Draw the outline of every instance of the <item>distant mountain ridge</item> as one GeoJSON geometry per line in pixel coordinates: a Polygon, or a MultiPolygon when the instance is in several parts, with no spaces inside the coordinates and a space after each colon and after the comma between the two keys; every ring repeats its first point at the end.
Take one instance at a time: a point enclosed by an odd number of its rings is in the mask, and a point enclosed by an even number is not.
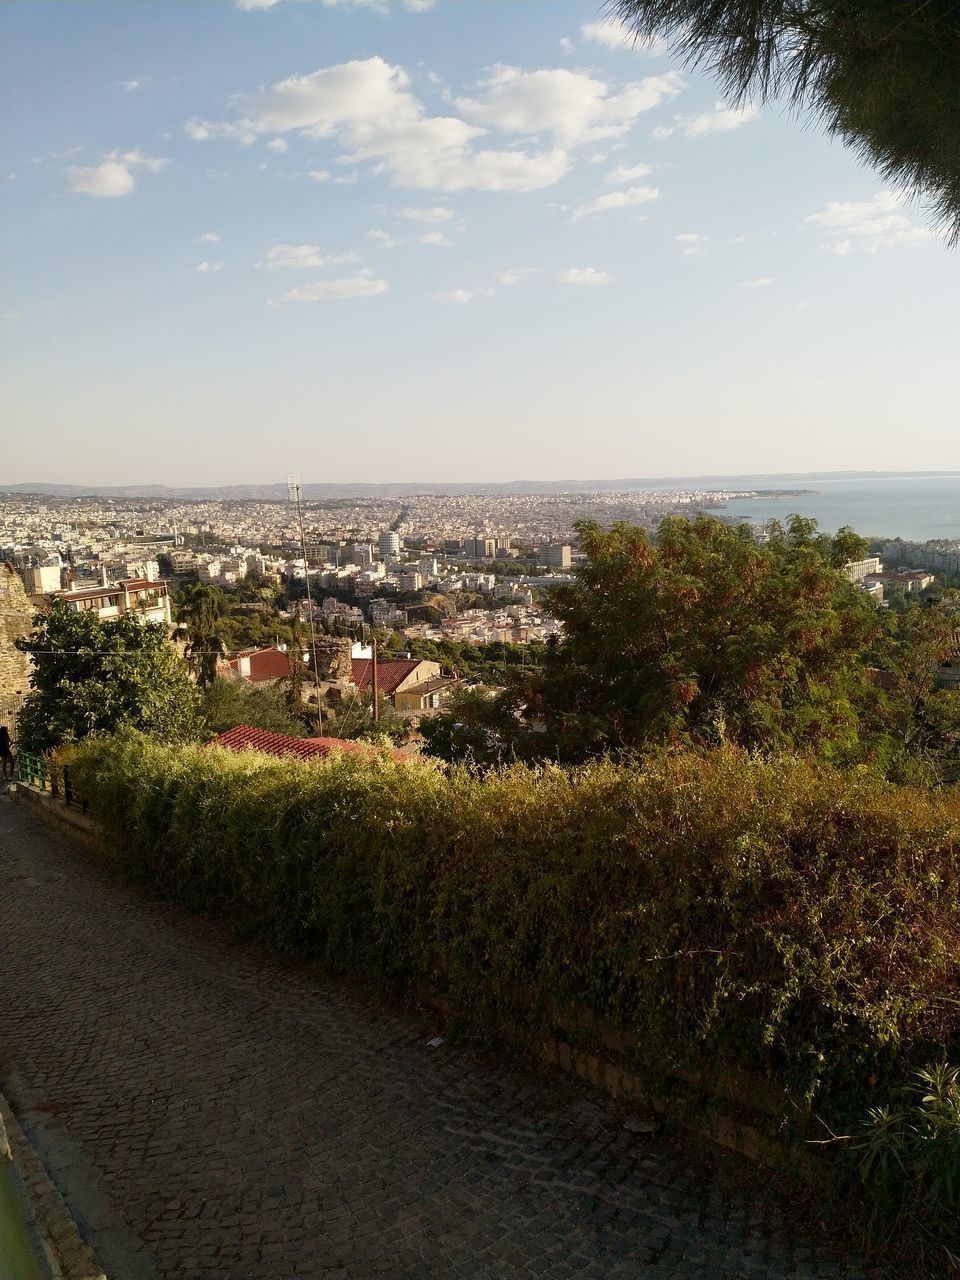
{"type": "MultiPolygon", "coordinates": [[[[397,498],[406,496],[521,495],[549,495],[597,492],[638,492],[662,489],[751,489],[773,485],[780,488],[792,481],[949,476],[960,474],[956,471],[837,471],[810,473],[770,473],[556,481],[519,480],[507,482],[394,482],[306,483],[301,487],[305,501],[327,498],[397,498]]],[[[37,481],[1,486],[0,494],[31,494],[54,497],[96,497],[126,499],[176,499],[190,501],[284,501],[288,492],[285,483],[184,487],[155,484],[118,486],[63,484],[37,481]]]]}

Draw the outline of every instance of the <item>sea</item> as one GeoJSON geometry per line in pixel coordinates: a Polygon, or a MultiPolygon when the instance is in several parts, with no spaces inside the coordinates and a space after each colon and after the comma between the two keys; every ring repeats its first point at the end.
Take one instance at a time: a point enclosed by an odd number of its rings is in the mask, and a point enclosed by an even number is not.
{"type": "Polygon", "coordinates": [[[796,514],[815,519],[823,531],[832,533],[847,524],[864,537],[898,537],[912,542],[936,539],[960,540],[960,472],[929,475],[836,476],[725,477],[722,487],[754,490],[810,490],[793,496],[764,496],[733,500],[716,509],[716,514],[755,524],[796,514]]]}

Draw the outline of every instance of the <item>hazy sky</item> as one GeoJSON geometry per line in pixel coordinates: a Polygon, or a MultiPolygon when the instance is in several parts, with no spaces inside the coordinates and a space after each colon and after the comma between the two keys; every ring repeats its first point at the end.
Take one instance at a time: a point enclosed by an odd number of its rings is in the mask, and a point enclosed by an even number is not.
{"type": "Polygon", "coordinates": [[[3,100],[2,269],[3,416],[0,481],[202,484],[281,480],[291,470],[312,481],[606,477],[856,468],[949,468],[957,465],[959,258],[842,146],[777,109],[731,113],[708,76],[683,72],[665,52],[626,46],[593,0],[190,0],[7,0],[0,10],[3,100]]]}

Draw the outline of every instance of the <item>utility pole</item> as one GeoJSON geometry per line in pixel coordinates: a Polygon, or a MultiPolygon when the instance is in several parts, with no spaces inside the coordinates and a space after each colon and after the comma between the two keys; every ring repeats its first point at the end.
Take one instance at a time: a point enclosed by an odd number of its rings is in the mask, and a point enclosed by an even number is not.
{"type": "Polygon", "coordinates": [[[295,502],[298,516],[301,548],[303,556],[307,595],[310,617],[311,640],[313,660],[312,665],[315,683],[317,734],[322,737],[322,715],[315,622],[306,549],[301,496],[301,483],[299,475],[291,475],[287,477],[288,500],[295,502]]]}
{"type": "Polygon", "coordinates": [[[371,635],[371,643],[372,665],[371,671],[372,681],[372,718],[375,723],[379,721],[379,700],[378,677],[378,654],[377,641],[375,637],[371,635]]]}

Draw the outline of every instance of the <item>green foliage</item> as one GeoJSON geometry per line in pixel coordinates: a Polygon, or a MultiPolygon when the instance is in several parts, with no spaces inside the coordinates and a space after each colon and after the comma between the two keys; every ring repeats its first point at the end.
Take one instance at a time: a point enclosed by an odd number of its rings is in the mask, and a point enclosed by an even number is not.
{"type": "Polygon", "coordinates": [[[379,699],[379,720],[373,721],[372,693],[358,694],[346,698],[339,707],[324,708],[324,735],[350,740],[363,740],[384,744],[400,744],[407,740],[409,733],[409,725],[384,696],[379,699]]]}
{"type": "Polygon", "coordinates": [[[175,599],[178,636],[186,641],[185,657],[199,687],[205,690],[216,678],[217,665],[226,650],[220,623],[226,610],[226,599],[223,592],[216,586],[197,582],[186,584],[175,599]]]}
{"type": "Polygon", "coordinates": [[[477,644],[464,640],[445,638],[438,641],[409,637],[399,646],[416,658],[438,662],[446,672],[465,678],[477,679],[494,686],[506,683],[511,675],[539,669],[544,659],[545,646],[542,641],[520,644],[499,641],[477,644]]]}
{"type": "MultiPolygon", "coordinates": [[[[930,1061],[956,1059],[960,1039],[960,795],[896,786],[861,768],[845,772],[790,756],[762,760],[728,746],[708,752],[663,752],[640,769],[603,760],[574,770],[521,766],[484,774],[344,756],[316,765],[188,747],[172,751],[133,733],[80,745],[72,766],[76,783],[108,830],[110,854],[144,885],[193,909],[230,918],[243,935],[260,935],[281,952],[317,958],[337,970],[362,970],[413,986],[425,981],[442,990],[460,1024],[488,1037],[508,1023],[536,1035],[567,1027],[578,1011],[598,1019],[622,1036],[630,1065],[654,1085],[679,1073],[746,1069],[782,1089],[784,1126],[805,1136],[803,1100],[837,1132],[854,1130],[930,1061]]],[[[956,1239],[956,1184],[944,1181],[949,1125],[943,1124],[944,1147],[918,1146],[903,1197],[935,1195],[954,1208],[937,1229],[956,1239]]],[[[873,1116],[863,1174],[882,1207],[896,1166],[881,1153],[873,1116]]],[[[911,1120],[883,1126],[912,1144],[911,1120]]]]}
{"type": "Polygon", "coordinates": [[[862,720],[865,748],[890,776],[900,781],[934,782],[960,764],[960,690],[937,688],[935,671],[943,663],[956,658],[955,617],[938,607],[909,606],[902,615],[887,614],[888,631],[873,644],[872,659],[887,675],[887,689],[874,689],[863,710],[862,720]]]}
{"type": "Polygon", "coordinates": [[[253,685],[244,680],[217,678],[203,691],[202,710],[203,721],[210,735],[220,734],[235,726],[243,724],[296,737],[306,736],[307,731],[306,719],[289,706],[285,691],[281,686],[270,684],[253,685]]]}
{"type": "Polygon", "coordinates": [[[456,769],[447,776],[421,764],[341,758],[320,766],[205,750],[169,751],[136,735],[81,747],[75,763],[78,784],[104,821],[126,823],[122,858],[156,857],[148,876],[198,907],[263,918],[274,943],[295,952],[319,947],[340,968],[369,962],[386,971],[426,977],[443,970],[466,1004],[506,1006],[531,1001],[540,1014],[555,999],[575,1001],[637,1035],[637,1050],[688,1062],[707,1052],[779,1076],[811,1094],[864,1099],[869,1077],[896,1080],[902,1062],[952,1043],[960,1027],[960,1004],[950,999],[960,975],[960,944],[955,923],[960,902],[960,797],[885,784],[863,769],[845,773],[790,757],[761,762],[733,749],[662,754],[640,770],[603,761],[576,770],[518,767],[477,777],[456,769]],[[326,939],[349,929],[354,945],[328,954],[326,939]]]}
{"type": "Polygon", "coordinates": [[[955,236],[960,230],[960,33],[960,8],[955,0],[879,0],[855,5],[833,0],[768,0],[764,4],[709,0],[612,0],[612,8],[640,34],[661,34],[690,65],[704,64],[719,77],[725,92],[734,99],[784,97],[812,108],[828,128],[878,168],[885,179],[930,198],[939,217],[955,236]]]}
{"type": "Polygon", "coordinates": [[[543,677],[529,681],[529,713],[545,722],[544,753],[575,760],[610,749],[635,750],[656,742],[710,744],[726,739],[750,748],[810,750],[838,758],[855,751],[858,741],[857,705],[867,686],[860,654],[882,628],[872,604],[837,572],[837,566],[865,544],[845,530],[837,542],[817,536],[815,523],[794,517],[786,530],[775,525],[767,543],[758,547],[747,526],[733,527],[703,516],[692,522],[678,516],[664,521],[654,544],[643,530],[621,523],[608,530],[590,522],[577,526],[586,559],[575,584],[554,590],[550,609],[565,627],[562,642],[547,647],[543,677]]]}
{"type": "Polygon", "coordinates": [[[102,622],[94,611],[71,612],[63,602],[55,602],[48,613],[36,616],[32,635],[17,641],[18,648],[32,656],[31,690],[20,713],[19,728],[22,745],[32,752],[44,752],[93,734],[112,732],[126,725],[145,730],[162,741],[179,742],[195,738],[199,733],[198,696],[189,679],[187,669],[167,642],[165,626],[140,622],[131,613],[102,622]]]}
{"type": "Polygon", "coordinates": [[[957,1268],[960,1262],[949,1246],[958,1247],[960,1204],[960,1068],[939,1063],[917,1071],[914,1078],[896,1092],[896,1101],[869,1109],[865,1137],[855,1144],[862,1179],[871,1193],[875,1225],[892,1237],[901,1235],[910,1224],[920,1229],[910,1233],[924,1246],[924,1254],[942,1255],[957,1268]]]}
{"type": "Polygon", "coordinates": [[[470,767],[486,768],[505,765],[524,758],[536,758],[536,736],[530,732],[522,716],[523,694],[519,685],[515,683],[503,690],[480,685],[464,686],[455,691],[443,712],[422,719],[419,726],[426,755],[452,763],[462,763],[470,767]]]}

